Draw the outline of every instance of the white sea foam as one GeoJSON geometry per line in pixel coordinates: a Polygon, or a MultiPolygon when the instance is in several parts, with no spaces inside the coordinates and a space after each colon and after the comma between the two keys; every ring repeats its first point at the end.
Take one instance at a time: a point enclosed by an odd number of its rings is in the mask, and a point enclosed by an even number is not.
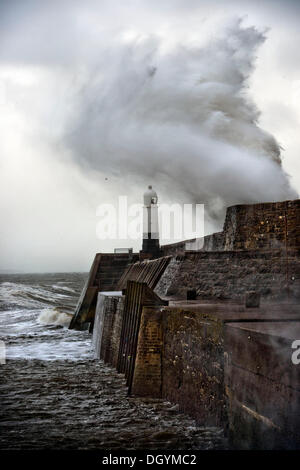
{"type": "Polygon", "coordinates": [[[70,292],[75,293],[75,290],[69,287],[65,286],[58,285],[54,284],[55,285],[52,285],[53,290],[54,289],[66,291],[70,292]]]}
{"type": "Polygon", "coordinates": [[[70,333],[63,339],[62,337],[60,341],[35,341],[22,345],[8,345],[6,351],[6,359],[35,359],[48,361],[57,360],[69,360],[74,361],[92,357],[90,349],[90,340],[87,336],[85,339],[81,336],[70,333]]]}
{"type": "Polygon", "coordinates": [[[67,312],[74,311],[82,283],[78,276],[71,275],[65,275],[67,287],[59,279],[61,275],[50,274],[48,275],[23,275],[23,278],[15,282],[15,278],[8,277],[6,282],[0,283],[0,339],[5,343],[7,360],[34,359],[49,361],[54,360],[71,360],[76,361],[92,357],[89,332],[80,332],[68,329],[72,314],[67,312]],[[63,295],[64,291],[71,295],[63,295]]]}
{"type": "Polygon", "coordinates": [[[38,318],[38,322],[42,324],[49,325],[58,325],[66,327],[70,324],[70,321],[72,317],[72,315],[64,312],[62,312],[54,308],[55,309],[49,309],[45,308],[40,314],[38,318]]]}
{"type": "Polygon", "coordinates": [[[27,284],[19,283],[8,282],[4,282],[0,284],[0,299],[7,304],[17,304],[24,307],[28,308],[36,306],[43,306],[45,302],[52,302],[53,296],[50,291],[42,287],[38,286],[31,286],[27,284]]]}

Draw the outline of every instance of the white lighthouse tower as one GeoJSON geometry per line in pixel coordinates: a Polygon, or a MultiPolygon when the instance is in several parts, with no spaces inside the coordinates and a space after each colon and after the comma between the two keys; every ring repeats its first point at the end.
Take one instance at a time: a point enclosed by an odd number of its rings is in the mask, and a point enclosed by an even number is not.
{"type": "Polygon", "coordinates": [[[154,258],[159,256],[159,238],[158,215],[158,204],[157,206],[158,199],[157,194],[149,184],[148,189],[143,196],[144,201],[143,214],[143,241],[142,250],[141,254],[143,258],[154,258]]]}

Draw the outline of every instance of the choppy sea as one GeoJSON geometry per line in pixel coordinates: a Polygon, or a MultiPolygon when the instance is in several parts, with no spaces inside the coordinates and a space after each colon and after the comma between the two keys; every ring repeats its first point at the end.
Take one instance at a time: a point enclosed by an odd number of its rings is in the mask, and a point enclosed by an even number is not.
{"type": "Polygon", "coordinates": [[[141,399],[128,397],[124,377],[93,357],[90,333],[69,330],[68,326],[87,275],[83,273],[55,273],[51,274],[26,274],[0,275],[0,449],[16,450],[91,449],[185,449],[222,449],[225,445],[222,429],[197,426],[193,419],[180,413],[177,406],[163,400],[153,399],[141,399]]]}
{"type": "Polygon", "coordinates": [[[67,330],[74,309],[87,275],[80,273],[68,273],[66,274],[36,274],[0,276],[0,330],[1,340],[5,342],[6,354],[6,359],[17,359],[66,360],[75,360],[91,357],[90,334],[67,330]]]}

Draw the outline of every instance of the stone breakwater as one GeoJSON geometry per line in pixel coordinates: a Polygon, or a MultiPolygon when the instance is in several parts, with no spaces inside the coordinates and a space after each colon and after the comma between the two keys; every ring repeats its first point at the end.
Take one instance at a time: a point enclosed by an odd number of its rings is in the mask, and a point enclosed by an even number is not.
{"type": "Polygon", "coordinates": [[[81,361],[8,360],[6,364],[1,365],[0,386],[1,405],[0,418],[0,449],[15,450],[64,450],[85,449],[89,450],[106,449],[134,450],[139,449],[170,449],[189,450],[224,449],[226,445],[222,430],[214,427],[197,427],[194,420],[178,412],[177,406],[160,399],[145,399],[128,397],[123,376],[101,362],[93,360],[81,361]]]}

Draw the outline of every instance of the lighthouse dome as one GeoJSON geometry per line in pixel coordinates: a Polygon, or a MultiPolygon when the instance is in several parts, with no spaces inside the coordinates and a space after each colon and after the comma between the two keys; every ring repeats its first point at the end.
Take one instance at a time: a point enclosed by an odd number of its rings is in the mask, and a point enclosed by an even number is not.
{"type": "Polygon", "coordinates": [[[152,204],[157,204],[158,199],[156,191],[155,192],[150,184],[148,187],[148,189],[144,194],[143,196],[144,200],[144,204],[145,206],[149,206],[152,204]]]}

